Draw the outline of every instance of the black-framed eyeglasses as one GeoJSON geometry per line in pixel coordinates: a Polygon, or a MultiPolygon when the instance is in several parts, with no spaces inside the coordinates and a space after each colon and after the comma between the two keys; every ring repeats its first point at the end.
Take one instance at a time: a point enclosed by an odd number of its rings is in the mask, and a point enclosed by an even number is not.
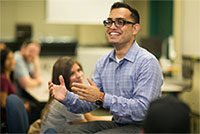
{"type": "Polygon", "coordinates": [[[114,22],[115,25],[115,26],[120,28],[127,24],[132,24],[132,25],[136,24],[136,23],[124,20],[123,18],[118,18],[114,21],[112,19],[104,20],[103,22],[104,26],[109,28],[110,27],[111,27],[114,22]]]}

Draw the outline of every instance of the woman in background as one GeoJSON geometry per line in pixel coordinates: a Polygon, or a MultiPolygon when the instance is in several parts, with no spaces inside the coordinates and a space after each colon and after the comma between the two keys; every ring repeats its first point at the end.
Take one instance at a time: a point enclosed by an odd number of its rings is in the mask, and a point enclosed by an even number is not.
{"type": "MultiPolygon", "coordinates": [[[[5,47],[0,49],[0,62],[1,66],[0,71],[1,69],[0,84],[0,95],[1,119],[1,133],[6,133],[7,131],[6,113],[6,100],[7,96],[11,94],[15,94],[16,92],[16,88],[14,84],[14,80],[13,73],[15,67],[15,63],[14,54],[9,48],[5,46],[5,47]]],[[[24,105],[26,110],[28,111],[30,108],[28,103],[25,103],[24,105]]]]}
{"type": "Polygon", "coordinates": [[[11,94],[15,94],[16,92],[16,88],[13,83],[13,72],[15,65],[15,61],[13,52],[8,48],[4,47],[6,48],[1,49],[0,52],[0,60],[1,68],[0,85],[0,94],[1,112],[1,131],[2,133],[6,131],[6,109],[5,111],[6,103],[6,97],[11,94]]]}
{"type": "MultiPolygon", "coordinates": [[[[48,128],[53,129],[58,133],[62,133],[67,126],[67,125],[72,124],[76,124],[82,122],[98,120],[107,120],[98,116],[94,116],[90,113],[82,114],[75,114],[68,111],[65,106],[56,100],[50,95],[50,96],[49,100],[44,109],[42,112],[42,123],[40,131],[40,133],[44,133],[48,128]]],[[[53,68],[52,78],[52,82],[56,84],[59,84],[59,76],[62,75],[65,81],[65,85],[68,90],[70,91],[71,89],[72,83],[75,82],[83,83],[83,79],[84,75],[82,67],[77,61],[69,57],[65,56],[58,59],[54,65],[53,68]]]]}

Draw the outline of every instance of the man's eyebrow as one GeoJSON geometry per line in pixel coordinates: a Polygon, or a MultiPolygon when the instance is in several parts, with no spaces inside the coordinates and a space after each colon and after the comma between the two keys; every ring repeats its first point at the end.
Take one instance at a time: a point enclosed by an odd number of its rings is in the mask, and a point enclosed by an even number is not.
{"type": "MultiPolygon", "coordinates": [[[[116,18],[116,20],[125,19],[120,17],[118,18],[116,18]]],[[[107,18],[107,20],[112,20],[112,18],[107,18]]]]}

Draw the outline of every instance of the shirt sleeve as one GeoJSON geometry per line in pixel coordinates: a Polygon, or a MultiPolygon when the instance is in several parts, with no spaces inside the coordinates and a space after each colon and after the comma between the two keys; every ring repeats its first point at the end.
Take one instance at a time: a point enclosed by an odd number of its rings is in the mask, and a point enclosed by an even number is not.
{"type": "Polygon", "coordinates": [[[17,58],[16,61],[16,63],[14,71],[14,75],[15,79],[16,79],[23,77],[30,75],[29,74],[28,67],[27,69],[26,65],[22,59],[17,58]]]}
{"type": "Polygon", "coordinates": [[[90,102],[82,100],[81,100],[77,97],[79,96],[73,93],[74,92],[67,91],[67,94],[65,100],[60,103],[64,104],[66,106],[68,111],[75,113],[86,113],[91,111],[95,109],[96,107],[95,103],[90,102]]]}

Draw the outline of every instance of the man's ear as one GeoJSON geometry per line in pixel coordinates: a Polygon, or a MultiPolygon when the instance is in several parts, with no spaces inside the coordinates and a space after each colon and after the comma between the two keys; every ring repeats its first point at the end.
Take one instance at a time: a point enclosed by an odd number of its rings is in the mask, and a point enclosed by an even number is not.
{"type": "Polygon", "coordinates": [[[134,36],[139,32],[140,28],[140,24],[136,23],[138,24],[134,24],[133,27],[133,34],[134,36]]]}

